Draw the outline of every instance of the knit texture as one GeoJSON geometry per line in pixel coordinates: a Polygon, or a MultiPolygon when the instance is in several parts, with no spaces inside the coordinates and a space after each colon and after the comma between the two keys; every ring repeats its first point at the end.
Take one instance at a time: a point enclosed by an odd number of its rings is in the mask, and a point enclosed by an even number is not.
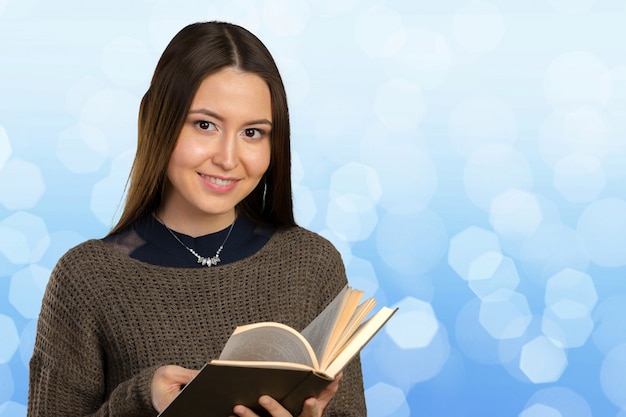
{"type": "MultiPolygon", "coordinates": [[[[298,227],[276,232],[267,244],[254,255],[233,263],[209,268],[177,268],[157,266],[134,260],[126,254],[133,248],[126,247],[136,236],[114,245],[98,240],[90,240],[71,249],[59,260],[52,273],[43,299],[34,351],[31,359],[28,416],[64,417],[73,416],[157,416],[150,402],[150,383],[153,372],[162,365],[173,364],[195,369],[219,355],[226,341],[236,326],[261,321],[278,321],[301,331],[346,284],[345,270],[339,254],[332,244],[318,235],[298,227]]],[[[366,416],[360,361],[357,357],[346,369],[338,391],[325,413],[329,417],[366,416]]]]}

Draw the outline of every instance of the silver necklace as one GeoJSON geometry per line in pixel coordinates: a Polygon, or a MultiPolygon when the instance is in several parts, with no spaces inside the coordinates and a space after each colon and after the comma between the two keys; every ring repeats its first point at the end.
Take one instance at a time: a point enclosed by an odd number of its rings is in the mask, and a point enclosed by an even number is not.
{"type": "Polygon", "coordinates": [[[178,237],[155,213],[154,216],[169,232],[178,242],[192,254],[197,258],[197,263],[201,264],[208,267],[214,266],[218,264],[221,260],[219,256],[232,231],[233,228],[236,221],[236,218],[230,226],[226,237],[218,249],[216,253],[213,257],[204,257],[200,255],[194,250],[183,243],[178,237]]]}

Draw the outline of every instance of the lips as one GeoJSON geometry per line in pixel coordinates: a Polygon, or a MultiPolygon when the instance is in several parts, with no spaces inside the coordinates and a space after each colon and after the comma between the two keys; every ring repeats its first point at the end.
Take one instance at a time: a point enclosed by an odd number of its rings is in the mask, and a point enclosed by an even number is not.
{"type": "Polygon", "coordinates": [[[223,179],[210,176],[204,175],[201,174],[202,177],[210,182],[219,186],[227,186],[232,184],[236,182],[236,180],[228,179],[223,179]]]}

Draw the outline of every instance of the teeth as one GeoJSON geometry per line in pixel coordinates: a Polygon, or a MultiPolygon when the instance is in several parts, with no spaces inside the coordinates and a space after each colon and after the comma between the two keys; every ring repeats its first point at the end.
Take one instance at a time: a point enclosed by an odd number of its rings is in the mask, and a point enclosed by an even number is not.
{"type": "Polygon", "coordinates": [[[211,182],[219,186],[224,186],[229,185],[235,182],[234,180],[225,180],[208,176],[204,176],[203,174],[203,177],[207,179],[211,182]]]}

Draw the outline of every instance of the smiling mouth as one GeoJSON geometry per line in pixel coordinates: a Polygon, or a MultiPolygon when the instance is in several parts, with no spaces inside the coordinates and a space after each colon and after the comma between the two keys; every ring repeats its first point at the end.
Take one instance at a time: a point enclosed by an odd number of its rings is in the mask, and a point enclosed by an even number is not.
{"type": "Polygon", "coordinates": [[[218,178],[202,174],[200,174],[203,178],[216,185],[221,186],[228,186],[238,181],[235,180],[231,180],[218,178]]]}

